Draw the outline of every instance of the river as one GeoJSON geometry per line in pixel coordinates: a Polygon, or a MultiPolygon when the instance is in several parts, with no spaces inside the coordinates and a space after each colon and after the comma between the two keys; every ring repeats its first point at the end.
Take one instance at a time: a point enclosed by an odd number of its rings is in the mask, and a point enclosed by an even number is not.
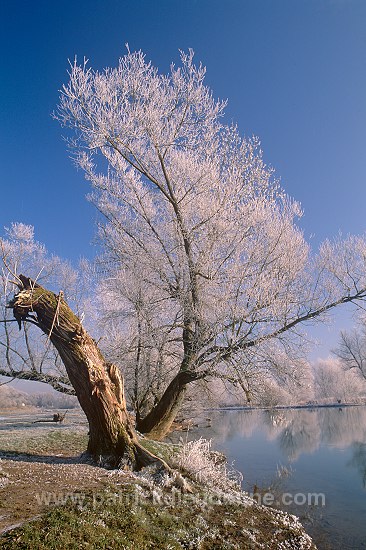
{"type": "Polygon", "coordinates": [[[298,516],[315,541],[319,549],[366,550],[366,406],[350,407],[270,410],[236,410],[210,411],[211,427],[200,429],[200,436],[213,440],[213,447],[224,452],[228,458],[243,475],[243,488],[256,494],[256,498],[264,504],[272,504],[298,516]]]}

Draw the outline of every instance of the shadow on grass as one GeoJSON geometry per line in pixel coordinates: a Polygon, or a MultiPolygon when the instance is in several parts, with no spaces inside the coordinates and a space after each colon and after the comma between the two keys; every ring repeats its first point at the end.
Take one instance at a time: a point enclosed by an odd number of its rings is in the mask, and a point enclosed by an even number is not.
{"type": "Polygon", "coordinates": [[[43,463],[44,464],[85,464],[97,467],[97,465],[91,461],[90,457],[85,453],[83,453],[77,456],[67,456],[47,455],[32,453],[28,453],[8,450],[4,451],[0,449],[0,459],[10,460],[18,462],[43,463]]]}

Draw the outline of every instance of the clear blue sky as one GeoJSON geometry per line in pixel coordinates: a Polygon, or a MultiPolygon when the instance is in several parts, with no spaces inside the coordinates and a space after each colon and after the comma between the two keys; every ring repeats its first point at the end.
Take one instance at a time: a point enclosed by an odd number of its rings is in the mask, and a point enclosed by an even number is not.
{"type": "Polygon", "coordinates": [[[124,44],[129,42],[130,50],[142,49],[161,71],[167,71],[172,60],[178,61],[178,49],[194,48],[198,60],[207,66],[207,81],[217,97],[229,99],[228,117],[237,122],[243,134],[260,136],[266,161],[274,167],[286,191],[302,203],[305,215],[301,224],[315,246],[323,239],[339,233],[362,233],[366,228],[366,0],[102,0],[74,1],[14,1],[2,3],[0,18],[1,77],[0,82],[0,142],[1,176],[0,227],[19,220],[34,225],[37,239],[45,243],[49,250],[74,261],[81,256],[92,256],[95,213],[84,197],[89,189],[81,172],[77,172],[68,157],[60,125],[49,116],[57,104],[60,86],[67,80],[68,59],[87,57],[94,68],[112,67],[125,52],[124,44]]]}

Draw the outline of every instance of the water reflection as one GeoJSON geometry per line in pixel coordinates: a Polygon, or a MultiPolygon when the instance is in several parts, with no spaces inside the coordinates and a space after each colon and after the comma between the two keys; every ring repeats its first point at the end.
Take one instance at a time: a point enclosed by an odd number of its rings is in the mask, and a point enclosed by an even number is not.
{"type": "Polygon", "coordinates": [[[213,425],[211,436],[218,442],[226,442],[237,436],[247,438],[259,431],[265,434],[267,441],[277,441],[280,448],[289,461],[296,461],[301,454],[314,452],[322,445],[344,449],[357,444],[366,443],[366,407],[356,407],[303,409],[296,409],[269,411],[256,410],[250,411],[236,411],[220,414],[220,420],[213,425]]]}
{"type": "Polygon", "coordinates": [[[310,453],[317,449],[320,443],[321,437],[321,430],[318,419],[316,414],[308,413],[295,414],[288,422],[287,426],[279,435],[278,439],[280,448],[287,457],[289,461],[295,461],[302,453],[306,452],[310,453]]]}
{"type": "Polygon", "coordinates": [[[291,478],[285,480],[281,491],[296,494],[323,493],[326,498],[326,507],[316,510],[304,506],[290,512],[300,516],[310,534],[316,537],[318,548],[347,549],[366,549],[366,446],[366,406],[296,409],[238,411],[220,411],[213,413],[212,427],[200,433],[203,437],[212,438],[215,445],[224,451],[244,475],[246,490],[256,484],[267,488],[267,482],[274,478],[279,465],[287,467],[293,472],[291,478]],[[327,542],[322,544],[318,529],[324,537],[327,542]]]}
{"type": "Polygon", "coordinates": [[[361,477],[364,489],[366,489],[366,443],[354,443],[352,447],[353,452],[351,460],[348,462],[348,466],[355,467],[361,477]]]}

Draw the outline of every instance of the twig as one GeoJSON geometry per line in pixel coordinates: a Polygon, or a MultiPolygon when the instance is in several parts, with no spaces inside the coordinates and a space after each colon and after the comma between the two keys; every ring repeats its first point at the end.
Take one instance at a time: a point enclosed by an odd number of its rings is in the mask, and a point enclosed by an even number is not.
{"type": "Polygon", "coordinates": [[[47,342],[50,340],[52,333],[53,329],[55,325],[56,320],[57,320],[57,324],[59,327],[59,323],[58,316],[61,300],[63,298],[64,294],[62,290],[60,290],[58,298],[58,300],[55,312],[50,330],[48,335],[47,342]]]}
{"type": "Polygon", "coordinates": [[[13,377],[9,380],[4,382],[0,382],[0,386],[2,386],[10,383],[15,380],[15,377],[13,377]]]}
{"type": "Polygon", "coordinates": [[[24,286],[20,278],[17,276],[16,271],[16,263],[15,266],[15,272],[12,271],[7,263],[6,258],[8,254],[5,251],[3,242],[0,238],[0,242],[2,254],[2,260],[4,265],[9,272],[18,282],[13,281],[9,281],[11,282],[20,288],[20,289],[25,287],[24,286]]]}

